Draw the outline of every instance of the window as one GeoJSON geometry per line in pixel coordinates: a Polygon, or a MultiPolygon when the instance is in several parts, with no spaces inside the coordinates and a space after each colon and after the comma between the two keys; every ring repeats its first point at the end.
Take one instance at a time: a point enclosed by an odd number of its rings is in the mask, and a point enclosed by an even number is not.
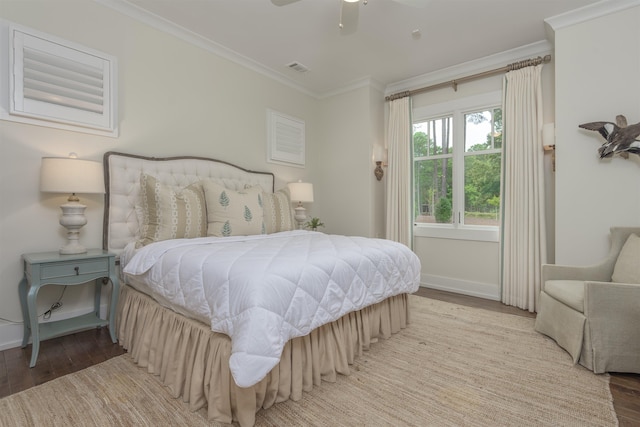
{"type": "Polygon", "coordinates": [[[413,134],[413,164],[414,220],[416,235],[484,240],[496,240],[499,223],[502,134],[502,114],[499,95],[476,97],[451,104],[432,106],[414,111],[413,134]]]}

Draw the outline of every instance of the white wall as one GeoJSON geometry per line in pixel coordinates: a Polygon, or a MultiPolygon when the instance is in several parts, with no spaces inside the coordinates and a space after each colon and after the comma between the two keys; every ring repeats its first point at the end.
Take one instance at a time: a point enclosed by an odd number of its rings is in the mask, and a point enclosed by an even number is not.
{"type": "MultiPolygon", "coordinates": [[[[86,159],[101,160],[104,152],[112,150],[157,156],[189,154],[216,158],[235,163],[250,169],[275,172],[278,188],[288,182],[322,175],[321,167],[328,168],[308,156],[306,169],[266,163],[266,109],[270,108],[305,120],[308,152],[314,153],[323,127],[319,120],[320,104],[318,100],[163,32],[156,30],[90,0],[44,1],[4,1],[0,10],[1,18],[114,55],[118,59],[120,137],[111,138],[4,121],[0,121],[0,318],[18,321],[22,319],[17,290],[22,273],[21,254],[26,252],[55,251],[65,242],[65,233],[58,223],[59,206],[66,198],[62,195],[39,193],[39,164],[43,156],[66,156],[72,151],[86,159]]],[[[81,195],[81,200],[87,204],[88,225],[81,230],[81,242],[90,247],[101,247],[103,202],[100,195],[81,195]]],[[[91,295],[89,286],[67,288],[62,309],[54,313],[53,319],[65,317],[79,310],[90,311],[91,295]]],[[[0,349],[20,345],[22,326],[0,321],[0,349]]],[[[61,287],[44,287],[39,296],[39,313],[43,312],[59,297],[61,287]]],[[[340,156],[348,165],[350,152],[346,149],[340,156]]],[[[317,201],[332,204],[333,193],[317,201]]],[[[339,184],[333,191],[340,193],[344,190],[339,184]]],[[[351,144],[351,138],[346,138],[344,144],[351,144]]],[[[369,162],[366,154],[361,162],[369,162]]]]}
{"type": "MultiPolygon", "coordinates": [[[[214,54],[207,46],[200,47],[90,0],[70,0],[63,2],[33,0],[4,2],[0,11],[1,18],[114,55],[118,61],[120,137],[110,138],[0,120],[0,318],[22,322],[17,286],[22,274],[21,253],[56,250],[65,243],[64,229],[58,224],[59,208],[65,196],[38,192],[40,159],[45,156],[66,156],[73,151],[83,158],[101,161],[104,151],[119,151],[150,156],[195,155],[217,158],[254,170],[274,172],[277,188],[299,179],[315,183],[315,202],[307,206],[307,214],[321,218],[327,225],[326,232],[368,236],[383,234],[382,185],[374,180],[371,156],[374,142],[382,140],[383,94],[373,83],[321,100],[214,54]],[[306,168],[282,166],[266,162],[266,112],[268,108],[303,119],[306,127],[306,168]]],[[[80,195],[87,208],[88,225],[81,230],[81,242],[90,247],[101,247],[103,198],[99,195],[80,195]]],[[[52,320],[91,310],[91,288],[79,285],[65,291],[63,308],[53,314],[52,320]]],[[[22,325],[0,321],[0,349],[19,345],[22,335],[22,325]]],[[[39,296],[39,313],[43,312],[58,298],[61,288],[51,286],[42,289],[39,296]]]]}
{"type": "Polygon", "coordinates": [[[587,265],[597,262],[607,253],[609,246],[609,227],[616,225],[640,226],[640,156],[633,155],[627,160],[619,157],[603,160],[598,159],[597,149],[604,141],[598,133],[579,129],[578,124],[595,121],[614,121],[617,114],[624,114],[630,123],[640,122],[640,7],[636,1],[636,6],[618,12],[576,23],[554,21],[556,68],[556,142],[557,152],[556,193],[556,261],[560,264],[587,265]]]}
{"type": "Polygon", "coordinates": [[[383,235],[383,226],[384,210],[382,204],[384,182],[378,182],[373,174],[374,168],[372,157],[374,144],[383,142],[384,97],[381,91],[372,86],[366,86],[344,94],[336,95],[321,101],[320,121],[324,125],[320,132],[320,142],[313,147],[313,155],[322,171],[319,175],[314,177],[314,188],[319,204],[314,210],[327,226],[323,231],[328,233],[374,237],[383,235]]]}

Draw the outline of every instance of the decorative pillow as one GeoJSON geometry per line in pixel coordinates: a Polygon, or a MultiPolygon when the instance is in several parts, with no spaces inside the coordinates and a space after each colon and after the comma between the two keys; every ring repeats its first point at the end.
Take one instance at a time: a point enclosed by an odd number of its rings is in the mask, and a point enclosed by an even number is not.
{"type": "Polygon", "coordinates": [[[265,234],[265,227],[263,217],[263,201],[261,188],[257,186],[240,191],[234,191],[212,181],[202,181],[207,207],[208,235],[222,237],[261,234],[265,234]]]}
{"type": "Polygon", "coordinates": [[[296,223],[293,216],[291,207],[290,194],[288,188],[284,188],[274,193],[263,192],[262,196],[264,204],[264,218],[266,233],[272,233],[284,231],[288,231],[296,229],[296,223]]]}
{"type": "Polygon", "coordinates": [[[635,234],[631,234],[626,241],[619,254],[614,269],[612,276],[612,281],[618,283],[632,283],[636,284],[640,283],[640,237],[635,234]]]}
{"type": "Polygon", "coordinates": [[[140,237],[137,244],[143,246],[153,242],[171,239],[205,237],[207,229],[205,196],[202,187],[198,182],[180,190],[174,189],[159,182],[155,177],[142,173],[140,178],[141,212],[140,237]]]}

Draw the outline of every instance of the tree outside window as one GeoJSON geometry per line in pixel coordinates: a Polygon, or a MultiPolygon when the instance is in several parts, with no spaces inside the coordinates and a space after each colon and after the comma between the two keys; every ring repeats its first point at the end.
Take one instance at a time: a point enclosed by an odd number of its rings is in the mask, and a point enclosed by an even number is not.
{"type": "Polygon", "coordinates": [[[419,224],[448,224],[456,226],[472,225],[479,226],[499,226],[501,156],[502,140],[502,112],[500,108],[487,108],[470,112],[453,114],[420,121],[413,123],[414,180],[414,221],[419,224]]]}

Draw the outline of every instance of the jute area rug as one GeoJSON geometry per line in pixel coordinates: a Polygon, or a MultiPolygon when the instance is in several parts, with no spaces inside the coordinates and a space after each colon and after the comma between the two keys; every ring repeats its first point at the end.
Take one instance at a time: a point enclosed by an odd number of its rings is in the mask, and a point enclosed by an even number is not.
{"type": "MultiPolygon", "coordinates": [[[[552,341],[533,331],[533,319],[461,306],[420,297],[411,297],[412,313],[410,326],[388,340],[381,340],[356,361],[350,376],[339,376],[337,383],[325,383],[316,387],[297,402],[288,401],[258,412],[256,426],[584,426],[615,426],[617,422],[609,389],[609,375],[595,375],[582,367],[573,365],[569,356],[552,341]]],[[[220,426],[207,421],[204,409],[193,414],[181,400],[171,398],[157,379],[134,365],[128,355],[123,355],[79,372],[65,376],[0,400],[0,425],[8,426],[220,426]]]]}

